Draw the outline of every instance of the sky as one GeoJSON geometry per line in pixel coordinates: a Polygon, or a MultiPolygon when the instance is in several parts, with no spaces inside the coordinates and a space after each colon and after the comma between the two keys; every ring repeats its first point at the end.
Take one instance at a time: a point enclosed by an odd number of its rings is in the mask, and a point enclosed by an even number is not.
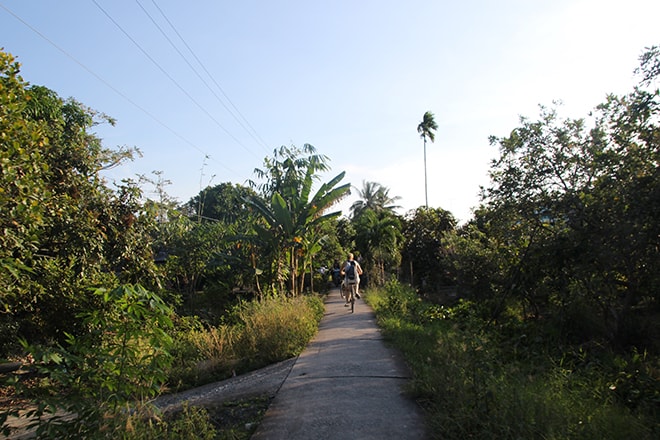
{"type": "MultiPolygon", "coordinates": [[[[378,182],[398,198],[400,215],[425,204],[424,145],[416,129],[426,111],[431,111],[438,126],[433,143],[427,142],[428,207],[447,209],[461,222],[468,221],[479,204],[480,187],[489,185],[488,171],[499,147],[489,143],[489,136],[504,137],[519,125],[519,117],[537,118],[540,105],[551,106],[559,100],[561,117],[584,117],[610,93],[627,94],[637,82],[633,72],[645,47],[660,44],[660,2],[656,0],[405,0],[243,0],[239,1],[111,0],[0,0],[0,46],[20,61],[22,77],[31,84],[42,85],[116,119],[116,126],[100,125],[93,128],[106,147],[139,147],[142,157],[104,174],[109,184],[156,171],[169,182],[164,190],[182,204],[206,187],[226,182],[245,184],[276,147],[309,144],[328,157],[331,170],[319,177],[324,182],[345,170],[344,182],[354,186],[352,193],[340,206],[346,216],[364,182],[378,182]]],[[[156,198],[153,187],[145,187],[145,196],[156,198]]]]}

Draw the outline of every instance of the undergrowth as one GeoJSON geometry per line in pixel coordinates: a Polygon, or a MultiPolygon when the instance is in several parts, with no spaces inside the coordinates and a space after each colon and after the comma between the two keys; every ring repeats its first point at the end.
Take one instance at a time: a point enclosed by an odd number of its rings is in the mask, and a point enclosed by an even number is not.
{"type": "Polygon", "coordinates": [[[180,390],[254,370],[298,355],[316,333],[324,311],[323,299],[315,295],[307,295],[294,298],[280,297],[266,299],[262,301],[247,301],[239,303],[230,310],[219,325],[211,327],[204,326],[198,319],[189,317],[181,318],[176,325],[177,331],[173,338],[175,342],[173,367],[170,372],[168,382],[173,389],[180,390]]]}
{"type": "Polygon", "coordinates": [[[598,342],[576,346],[558,344],[550,329],[543,328],[544,323],[521,320],[513,314],[495,324],[482,319],[478,305],[464,300],[453,307],[445,307],[423,302],[413,290],[394,282],[381,289],[371,289],[367,299],[376,311],[379,323],[388,339],[403,352],[413,372],[410,391],[426,410],[429,430],[435,439],[477,439],[651,439],[660,437],[659,409],[660,401],[660,365],[658,357],[632,349],[625,353],[617,352],[598,342]]]}
{"type": "MultiPolygon", "coordinates": [[[[225,426],[220,415],[227,410],[215,407],[210,415],[206,409],[186,408],[175,417],[162,418],[149,402],[156,394],[165,390],[185,389],[263,367],[298,355],[316,333],[324,310],[322,298],[314,295],[291,298],[281,297],[249,302],[242,302],[230,310],[221,324],[213,327],[207,327],[194,317],[168,319],[174,314],[156,296],[142,289],[128,286],[105,294],[108,313],[94,312],[88,320],[91,329],[99,329],[85,338],[70,336],[68,346],[48,347],[26,346],[27,353],[34,361],[30,368],[30,377],[37,378],[28,384],[19,375],[0,377],[2,387],[14,390],[17,398],[22,398],[30,413],[34,415],[32,426],[39,438],[182,439],[248,439],[259,420],[246,420],[242,423],[225,426]]],[[[3,408],[0,414],[0,431],[9,435],[8,417],[18,415],[19,408],[3,408]]],[[[246,411],[243,406],[261,408],[264,404],[242,403],[238,406],[246,417],[260,418],[264,411],[246,411]]]]}

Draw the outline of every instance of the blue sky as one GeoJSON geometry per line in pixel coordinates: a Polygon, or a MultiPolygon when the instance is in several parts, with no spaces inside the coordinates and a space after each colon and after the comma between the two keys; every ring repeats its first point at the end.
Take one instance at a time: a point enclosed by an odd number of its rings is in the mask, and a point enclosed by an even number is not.
{"type": "MultiPolygon", "coordinates": [[[[360,188],[363,181],[375,181],[389,188],[391,195],[400,196],[401,214],[424,204],[423,142],[415,130],[425,111],[432,111],[439,126],[435,142],[427,145],[429,205],[450,210],[460,221],[467,221],[478,201],[479,186],[488,185],[488,166],[499,151],[487,141],[490,135],[505,136],[518,125],[519,116],[537,117],[539,104],[551,105],[554,100],[562,100],[561,115],[582,118],[609,93],[627,93],[636,82],[632,73],[645,46],[660,44],[660,3],[656,0],[592,0],[344,1],[281,1],[67,0],[0,0],[0,47],[18,57],[25,81],[48,87],[117,119],[117,125],[96,127],[107,147],[126,145],[140,148],[144,156],[107,174],[109,181],[159,171],[172,183],[165,190],[183,203],[205,186],[225,182],[242,183],[254,177],[253,171],[277,146],[311,144],[330,158],[332,170],[324,180],[346,170],[346,181],[360,188]]],[[[341,205],[350,206],[353,196],[341,205]]]]}

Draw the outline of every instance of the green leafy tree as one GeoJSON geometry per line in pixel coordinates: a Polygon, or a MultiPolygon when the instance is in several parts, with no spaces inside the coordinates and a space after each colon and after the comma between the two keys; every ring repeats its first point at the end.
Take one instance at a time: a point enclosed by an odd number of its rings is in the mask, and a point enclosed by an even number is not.
{"type": "Polygon", "coordinates": [[[338,219],[334,229],[335,229],[334,233],[336,236],[340,246],[343,250],[341,257],[343,258],[345,254],[351,251],[356,248],[355,241],[356,232],[353,224],[351,220],[346,217],[342,217],[338,219]]]}
{"type": "Polygon", "coordinates": [[[204,279],[210,262],[215,254],[223,251],[223,242],[226,235],[226,226],[220,223],[204,223],[200,224],[182,216],[170,220],[167,231],[168,235],[167,244],[167,258],[165,266],[171,285],[188,300],[192,301],[196,292],[199,290],[204,279]]]}
{"type": "Polygon", "coordinates": [[[397,275],[401,259],[401,247],[403,240],[401,232],[401,223],[398,216],[388,211],[377,211],[369,209],[363,211],[352,223],[355,230],[355,244],[363,259],[364,266],[369,275],[369,283],[381,286],[388,278],[389,274],[397,275]]]}
{"type": "Polygon", "coordinates": [[[487,204],[489,229],[509,251],[510,269],[506,286],[507,294],[522,298],[537,310],[549,313],[556,309],[558,316],[569,318],[561,323],[569,333],[581,338],[599,334],[623,344],[640,331],[638,327],[649,320],[645,315],[658,301],[653,287],[658,281],[659,232],[657,223],[660,180],[658,170],[660,130],[658,126],[658,91],[653,86],[657,80],[657,51],[650,50],[642,58],[643,82],[631,93],[621,97],[611,96],[594,111],[589,129],[585,120],[560,119],[555,111],[542,108],[539,121],[520,120],[522,125],[505,138],[492,140],[500,145],[500,158],[493,163],[491,174],[493,185],[483,193],[487,204]],[[589,320],[579,318],[588,310],[598,323],[587,329],[578,327],[589,320]]]}
{"type": "Polygon", "coordinates": [[[256,168],[254,172],[257,178],[263,181],[259,183],[251,181],[247,182],[251,188],[258,190],[263,197],[269,199],[273,194],[278,193],[286,199],[291,199],[300,191],[307,176],[310,172],[313,179],[317,179],[320,172],[329,171],[328,157],[317,153],[315,147],[309,144],[304,144],[301,148],[293,146],[289,147],[283,146],[273,151],[273,156],[264,158],[263,168],[256,168]]]}
{"type": "Polygon", "coordinates": [[[412,285],[422,288],[429,293],[439,287],[453,284],[449,272],[449,264],[444,253],[443,235],[457,227],[457,222],[451,213],[440,208],[435,209],[421,207],[408,213],[403,222],[403,235],[405,239],[402,252],[404,259],[403,267],[407,272],[412,285]]]}
{"type": "MultiPolygon", "coordinates": [[[[22,281],[38,248],[42,230],[47,222],[47,207],[46,203],[49,193],[47,186],[48,165],[43,157],[43,151],[49,143],[46,126],[43,122],[25,118],[28,101],[27,85],[19,75],[19,65],[10,54],[0,51],[0,134],[0,186],[0,226],[3,232],[0,236],[0,281],[4,289],[0,297],[0,306],[3,314],[13,313],[18,306],[28,308],[34,297],[28,294],[22,281]]],[[[1,330],[9,331],[8,327],[1,330]]]]}
{"type": "Polygon", "coordinates": [[[240,221],[246,221],[248,214],[246,199],[255,193],[253,189],[228,182],[204,189],[200,193],[185,204],[184,210],[192,215],[205,220],[214,221],[219,221],[225,224],[230,225],[240,221]]]}
{"type": "Polygon", "coordinates": [[[156,266],[154,256],[154,238],[156,234],[159,220],[163,214],[161,206],[156,204],[142,201],[142,190],[132,180],[125,180],[112,192],[104,205],[99,207],[99,221],[104,237],[104,252],[108,267],[115,273],[119,282],[125,284],[134,284],[141,283],[144,287],[157,292],[162,286],[162,273],[156,266]]]}
{"type": "Polygon", "coordinates": [[[425,205],[428,209],[428,200],[427,177],[426,150],[426,144],[427,138],[432,142],[434,142],[435,136],[435,132],[438,127],[436,121],[435,123],[433,112],[427,111],[423,116],[422,121],[418,124],[417,129],[418,132],[422,138],[424,143],[424,159],[425,193],[425,205]]]}
{"type": "Polygon", "coordinates": [[[1,341],[11,340],[13,331],[29,338],[63,339],[65,331],[74,331],[81,321],[76,316],[96,300],[88,294],[91,286],[111,286],[120,281],[156,275],[148,237],[150,217],[137,203],[139,196],[135,187],[128,184],[115,193],[106,187],[99,173],[132,157],[136,150],[128,148],[106,149],[91,131],[97,123],[115,123],[111,118],[89,109],[72,99],[64,100],[45,87],[29,86],[19,75],[19,67],[10,55],[0,51],[0,133],[0,186],[1,225],[4,232],[0,242],[0,279],[3,287],[0,302],[10,328],[2,328],[1,341]]]}
{"type": "MultiPolygon", "coordinates": [[[[503,270],[508,266],[501,256],[506,249],[486,232],[482,230],[474,223],[470,223],[457,230],[455,229],[447,231],[443,234],[442,241],[443,252],[451,265],[450,269],[452,281],[456,283],[459,295],[481,301],[496,300],[504,283],[503,270]]],[[[499,308],[499,303],[495,303],[494,309],[499,308]]]]}
{"type": "Polygon", "coordinates": [[[254,189],[229,183],[222,183],[212,187],[207,187],[181,207],[176,217],[177,226],[170,230],[168,243],[161,245],[168,255],[167,268],[173,269],[177,280],[178,290],[192,300],[195,291],[203,289],[205,293],[215,298],[217,302],[231,301],[234,291],[245,293],[260,293],[259,276],[263,273],[258,267],[262,252],[254,238],[254,224],[257,218],[247,199],[255,194],[254,189]],[[180,217],[181,213],[187,216],[187,221],[180,217]],[[195,280],[192,284],[184,279],[195,280]]]}

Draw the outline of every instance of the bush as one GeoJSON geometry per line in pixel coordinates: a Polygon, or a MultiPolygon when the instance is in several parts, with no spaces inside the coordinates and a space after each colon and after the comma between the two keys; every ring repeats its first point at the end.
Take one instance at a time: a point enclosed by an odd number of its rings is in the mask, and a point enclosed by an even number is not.
{"type": "MultiPolygon", "coordinates": [[[[98,291],[104,305],[101,309],[89,313],[85,318],[89,331],[85,337],[69,337],[69,347],[52,349],[28,348],[35,361],[36,372],[41,379],[35,387],[28,389],[15,380],[12,384],[39,404],[32,415],[51,417],[48,421],[36,420],[34,425],[38,435],[50,438],[196,438],[194,425],[207,416],[197,410],[186,411],[179,421],[161,421],[150,414],[151,408],[140,403],[162,391],[165,381],[176,388],[185,388],[222,379],[298,355],[316,333],[324,311],[323,299],[314,295],[292,298],[280,297],[238,304],[225,323],[217,327],[205,328],[199,319],[194,317],[176,318],[174,327],[170,319],[172,312],[157,296],[138,286],[123,286],[111,291],[98,291]],[[78,417],[61,417],[73,413],[78,417]]],[[[206,435],[205,427],[198,433],[206,435]]]]}
{"type": "Polygon", "coordinates": [[[139,286],[124,285],[111,290],[98,289],[95,294],[101,298],[102,307],[84,315],[83,320],[88,330],[86,334],[76,337],[69,334],[66,347],[44,348],[23,342],[26,350],[35,361],[33,368],[41,379],[33,389],[28,389],[20,381],[9,379],[23,396],[36,395],[36,409],[28,411],[26,417],[33,419],[38,436],[62,438],[95,437],[108,420],[126,405],[139,403],[154,396],[162,390],[171,361],[169,350],[172,341],[166,331],[171,327],[172,310],[156,295],[139,286]]]}

